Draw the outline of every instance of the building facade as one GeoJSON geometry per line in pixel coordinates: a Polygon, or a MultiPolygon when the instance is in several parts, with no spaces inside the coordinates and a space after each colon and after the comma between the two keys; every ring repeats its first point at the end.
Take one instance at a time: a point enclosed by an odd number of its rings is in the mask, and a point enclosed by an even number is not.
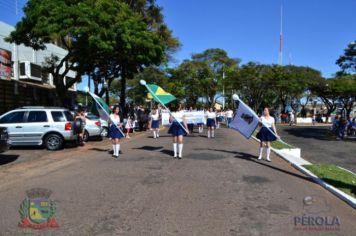
{"type": "MultiPolygon", "coordinates": [[[[32,105],[41,106],[56,106],[61,105],[56,95],[52,75],[44,73],[43,67],[46,59],[53,55],[62,58],[67,54],[66,50],[53,44],[46,44],[46,49],[36,51],[29,47],[21,45],[10,44],[4,40],[15,28],[12,26],[0,21],[0,114],[21,106],[28,106],[32,105]]],[[[66,77],[66,80],[74,79],[77,74],[73,71],[69,71],[66,77]]],[[[77,89],[75,84],[70,90],[74,95],[77,89]]],[[[73,99],[72,103],[74,103],[75,96],[72,95],[73,99]]]]}

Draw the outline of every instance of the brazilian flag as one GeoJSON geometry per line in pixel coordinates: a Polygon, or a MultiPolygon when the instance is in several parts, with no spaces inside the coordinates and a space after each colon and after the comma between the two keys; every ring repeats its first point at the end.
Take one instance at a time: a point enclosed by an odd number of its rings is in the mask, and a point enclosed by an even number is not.
{"type": "Polygon", "coordinates": [[[149,93],[147,95],[148,98],[151,99],[153,98],[156,102],[162,103],[165,105],[177,99],[176,98],[176,97],[169,93],[163,90],[161,87],[154,84],[148,84],[146,85],[149,89],[149,93]]]}

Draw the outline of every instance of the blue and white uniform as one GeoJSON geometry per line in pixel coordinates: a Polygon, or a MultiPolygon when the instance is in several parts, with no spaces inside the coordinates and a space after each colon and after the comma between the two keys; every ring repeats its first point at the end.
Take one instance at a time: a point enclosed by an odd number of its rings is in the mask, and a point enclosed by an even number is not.
{"type": "Polygon", "coordinates": [[[152,121],[151,124],[151,128],[154,129],[158,129],[159,127],[159,113],[157,112],[156,114],[152,114],[151,117],[152,121]]]}
{"type": "Polygon", "coordinates": [[[215,127],[216,125],[215,120],[216,122],[216,113],[214,112],[209,112],[208,110],[207,115],[207,127],[215,127]]]}
{"type": "Polygon", "coordinates": [[[256,137],[261,141],[264,142],[268,142],[275,141],[276,139],[276,137],[273,132],[273,128],[272,127],[275,122],[275,119],[271,116],[268,118],[264,116],[261,117],[261,122],[264,124],[259,131],[256,137]],[[266,128],[267,127],[269,128],[266,128]]]}
{"type": "Polygon", "coordinates": [[[120,133],[119,127],[120,125],[120,119],[119,115],[117,115],[111,114],[110,117],[111,123],[110,127],[109,134],[112,139],[120,139],[124,137],[124,136],[121,131],[120,133]]]}
{"type": "Polygon", "coordinates": [[[187,135],[186,131],[181,127],[183,126],[184,128],[183,118],[184,120],[184,112],[182,111],[178,111],[180,112],[176,112],[176,119],[173,120],[170,127],[168,131],[168,133],[172,134],[172,136],[176,136],[187,135]]]}

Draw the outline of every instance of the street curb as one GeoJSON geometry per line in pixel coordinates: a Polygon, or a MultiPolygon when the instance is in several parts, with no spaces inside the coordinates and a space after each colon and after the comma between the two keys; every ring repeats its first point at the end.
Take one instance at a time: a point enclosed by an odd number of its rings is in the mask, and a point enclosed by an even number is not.
{"type": "Polygon", "coordinates": [[[302,166],[298,165],[292,163],[292,166],[311,178],[312,180],[320,185],[330,192],[337,196],[339,198],[344,201],[350,205],[355,209],[356,209],[356,198],[354,198],[345,193],[329,184],[325,182],[317,176],[302,166]]]}
{"type": "MultiPolygon", "coordinates": [[[[271,148],[272,151],[278,156],[292,165],[293,167],[307,176],[312,179],[312,181],[318,184],[348,204],[355,209],[356,209],[356,199],[349,195],[336,188],[325,182],[317,176],[302,166],[294,163],[291,161],[281,153],[279,152],[277,153],[275,149],[271,148]]],[[[256,142],[260,142],[258,139],[252,136],[252,137],[256,142]]]]}

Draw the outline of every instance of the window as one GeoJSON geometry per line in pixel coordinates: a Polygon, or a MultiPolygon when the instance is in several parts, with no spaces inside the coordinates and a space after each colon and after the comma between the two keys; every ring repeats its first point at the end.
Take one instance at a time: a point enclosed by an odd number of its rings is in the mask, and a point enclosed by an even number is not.
{"type": "Polygon", "coordinates": [[[2,124],[9,123],[23,123],[24,111],[20,111],[22,112],[13,112],[1,118],[0,123],[4,123],[2,124]]]}
{"type": "Polygon", "coordinates": [[[53,111],[51,112],[54,122],[66,122],[66,120],[62,112],[60,111],[53,111]]]}
{"type": "Polygon", "coordinates": [[[27,122],[47,122],[47,115],[45,111],[30,111],[28,117],[27,122]]]}
{"type": "Polygon", "coordinates": [[[68,122],[69,121],[74,121],[74,117],[73,116],[69,111],[65,111],[64,114],[68,122]]]}

